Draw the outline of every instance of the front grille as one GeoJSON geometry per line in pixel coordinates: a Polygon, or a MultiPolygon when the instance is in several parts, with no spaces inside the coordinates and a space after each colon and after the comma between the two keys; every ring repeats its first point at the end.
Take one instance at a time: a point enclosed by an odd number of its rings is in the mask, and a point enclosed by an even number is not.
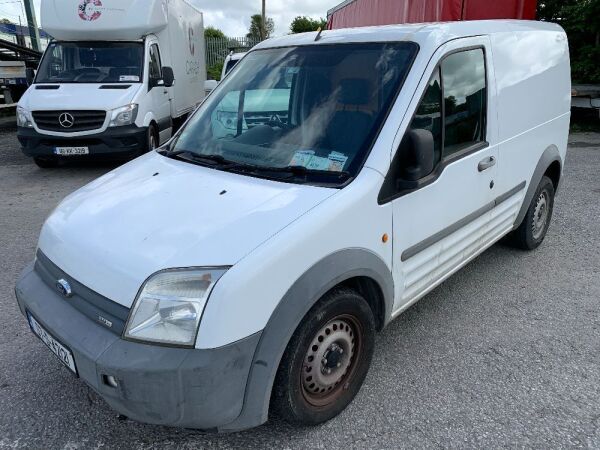
{"type": "Polygon", "coordinates": [[[32,114],[35,122],[39,129],[49,131],[69,133],[74,132],[90,131],[100,129],[104,124],[106,117],[106,111],[34,111],[32,114]],[[71,126],[68,125],[72,122],[71,126]]]}
{"type": "Polygon", "coordinates": [[[93,321],[101,325],[117,335],[121,335],[124,329],[129,313],[129,309],[105,297],[85,286],[68,275],[52,262],[45,254],[38,250],[35,266],[35,270],[47,286],[56,291],[56,285],[58,280],[66,280],[72,289],[73,295],[69,298],[65,298],[66,301],[81,313],[93,321]]]}

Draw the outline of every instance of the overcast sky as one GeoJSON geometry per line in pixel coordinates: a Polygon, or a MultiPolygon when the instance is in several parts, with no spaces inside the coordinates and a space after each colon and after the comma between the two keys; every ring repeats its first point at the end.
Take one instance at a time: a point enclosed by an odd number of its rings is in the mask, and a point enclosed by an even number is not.
{"type": "MultiPolygon", "coordinates": [[[[251,14],[260,13],[261,5],[261,0],[189,0],[200,8],[204,13],[205,26],[211,25],[221,29],[228,35],[236,37],[245,35],[248,31],[251,14]]],[[[267,0],[267,16],[274,18],[276,29],[274,34],[279,35],[288,34],[290,24],[294,17],[303,15],[315,18],[326,17],[327,10],[341,2],[341,0],[267,0]]],[[[0,1],[0,18],[6,17],[14,22],[18,22],[19,15],[24,16],[22,7],[18,0],[13,3],[8,0],[0,1]]],[[[39,23],[39,7],[41,0],[34,0],[38,13],[38,25],[39,23]]]]}

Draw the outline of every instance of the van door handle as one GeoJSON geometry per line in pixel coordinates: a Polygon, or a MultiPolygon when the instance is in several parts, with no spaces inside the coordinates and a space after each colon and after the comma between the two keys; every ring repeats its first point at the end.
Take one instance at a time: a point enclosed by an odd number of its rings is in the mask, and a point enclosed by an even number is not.
{"type": "Polygon", "coordinates": [[[492,156],[481,161],[478,165],[478,172],[482,172],[496,165],[496,158],[492,156]]]}

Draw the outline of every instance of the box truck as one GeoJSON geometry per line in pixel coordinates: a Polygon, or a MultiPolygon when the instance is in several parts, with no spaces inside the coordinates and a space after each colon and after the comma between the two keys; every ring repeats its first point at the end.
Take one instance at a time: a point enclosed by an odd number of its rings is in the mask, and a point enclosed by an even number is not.
{"type": "Polygon", "coordinates": [[[204,85],[206,76],[202,13],[184,0],[45,0],[41,6],[42,26],[54,38],[43,56],[34,83],[19,102],[17,114],[19,140],[26,155],[31,156],[40,167],[55,167],[61,160],[85,156],[97,158],[130,158],[162,144],[170,138],[174,129],[204,98],[204,85]]]}
{"type": "Polygon", "coordinates": [[[515,19],[534,20],[536,15],[537,0],[499,0],[490,2],[489,0],[347,0],[328,11],[328,29],[336,29],[354,27],[408,23],[494,19],[515,19]]]}

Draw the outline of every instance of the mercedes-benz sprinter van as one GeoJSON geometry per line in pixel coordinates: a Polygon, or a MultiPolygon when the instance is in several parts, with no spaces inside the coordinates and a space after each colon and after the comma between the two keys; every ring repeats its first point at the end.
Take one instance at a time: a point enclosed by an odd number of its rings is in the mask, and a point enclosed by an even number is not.
{"type": "Polygon", "coordinates": [[[202,13],[183,0],[43,0],[41,7],[42,25],[54,37],[42,59],[34,82],[17,106],[18,138],[26,155],[31,156],[41,168],[55,167],[61,160],[88,158],[131,158],[159,146],[170,138],[173,130],[204,98],[204,85],[206,77],[202,13]]]}

